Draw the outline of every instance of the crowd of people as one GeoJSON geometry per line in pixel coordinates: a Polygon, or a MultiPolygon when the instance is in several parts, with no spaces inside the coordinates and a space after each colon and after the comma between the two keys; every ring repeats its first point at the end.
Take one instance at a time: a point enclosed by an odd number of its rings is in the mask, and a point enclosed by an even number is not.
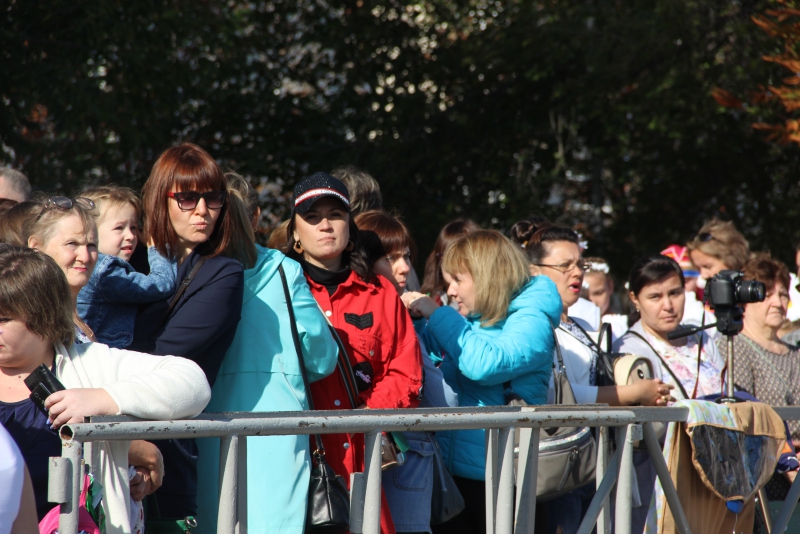
{"type": "MultiPolygon", "coordinates": [[[[261,412],[505,405],[509,390],[530,405],[553,403],[555,353],[561,355],[578,404],[667,406],[679,399],[712,398],[723,392],[724,342],[711,330],[673,341],[666,335],[685,324],[713,323],[713,310],[702,300],[705,282],[724,269],[738,270],[767,286],[766,300],[745,305],[744,330],[736,339],[736,388],[770,405],[795,405],[800,399],[800,353],[797,348],[800,305],[790,308],[798,277],[766,252],[754,253],[732,223],[711,219],[688,241],[633,261],[623,290],[603,258],[585,257],[582,241],[574,230],[537,217],[515,222],[508,236],[464,218],[449,222],[441,230],[420,279],[413,268],[419,250],[401,218],[384,210],[377,180],[352,166],[313,174],[294,185],[290,218],[272,232],[267,248],[256,243],[260,213],[257,193],[242,176],[224,172],[210,154],[187,142],[165,150],[156,161],[140,195],[117,185],[92,186],[70,197],[34,193],[22,172],[0,168],[0,451],[0,467],[14,483],[0,494],[0,517],[18,518],[0,532],[18,532],[48,514],[48,458],[60,455],[59,427],[87,416],[124,414],[154,420],[189,418],[205,412],[261,412]],[[654,378],[612,386],[600,379],[601,326],[608,323],[614,351],[645,356],[652,364],[654,378]],[[67,388],[50,395],[40,409],[23,380],[43,365],[67,388]]],[[[106,442],[99,445],[102,498],[86,508],[105,532],[215,532],[219,494],[219,439],[106,442]]],[[[392,433],[382,443],[401,459],[382,473],[381,533],[481,532],[485,524],[485,439],[484,430],[392,433]],[[446,468],[465,502],[464,510],[450,520],[433,524],[434,477],[446,468]]],[[[351,474],[364,470],[364,434],[326,434],[317,439],[304,436],[251,437],[247,445],[248,531],[302,533],[306,526],[310,472],[322,458],[349,486],[351,474]]],[[[537,510],[537,533],[575,533],[594,494],[593,482],[551,499],[537,510]]],[[[634,510],[632,532],[643,532],[656,474],[646,454],[635,453],[639,505],[634,510]]],[[[769,484],[770,498],[783,499],[799,465],[794,461],[769,484]]],[[[787,427],[789,449],[800,446],[800,424],[793,422],[787,427]]]]}

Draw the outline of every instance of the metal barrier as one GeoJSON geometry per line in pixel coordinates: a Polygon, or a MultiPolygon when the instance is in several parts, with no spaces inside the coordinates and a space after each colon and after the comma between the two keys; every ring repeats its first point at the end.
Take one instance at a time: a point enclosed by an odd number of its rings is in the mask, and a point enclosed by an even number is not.
{"type": "MultiPolygon", "coordinates": [[[[633,478],[633,441],[644,439],[679,531],[688,534],[690,530],[665,462],[652,422],[686,421],[689,409],[677,407],[613,407],[583,405],[570,407],[558,406],[502,407],[439,409],[381,410],[203,414],[192,420],[166,421],[144,421],[129,417],[95,417],[86,423],[66,425],[61,429],[62,458],[52,458],[48,498],[61,504],[60,534],[77,534],[80,485],[85,462],[92,468],[98,464],[89,446],[84,455],[83,445],[101,441],[220,437],[220,498],[217,533],[244,534],[246,530],[247,504],[246,481],[240,479],[246,474],[246,444],[248,436],[365,433],[365,472],[351,475],[351,533],[356,534],[380,534],[381,473],[380,436],[383,431],[435,431],[465,429],[486,429],[486,534],[534,533],[539,435],[541,427],[568,426],[589,426],[599,428],[597,491],[578,532],[589,534],[597,523],[598,534],[610,534],[610,514],[609,497],[616,482],[616,534],[630,534],[633,478]],[[521,428],[518,468],[522,475],[515,483],[514,462],[514,431],[521,428]],[[607,458],[605,445],[611,429],[615,429],[618,447],[612,458],[607,458]]],[[[800,477],[796,477],[781,512],[774,523],[772,533],[784,532],[800,494],[800,477]]],[[[799,406],[774,408],[784,420],[800,420],[799,406]]]]}

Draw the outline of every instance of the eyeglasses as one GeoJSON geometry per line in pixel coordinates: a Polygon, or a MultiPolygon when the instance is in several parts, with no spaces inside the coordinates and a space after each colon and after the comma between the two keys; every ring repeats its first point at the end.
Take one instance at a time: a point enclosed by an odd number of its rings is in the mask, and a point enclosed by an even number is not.
{"type": "Polygon", "coordinates": [[[38,222],[47,210],[53,208],[65,210],[71,209],[76,205],[83,209],[92,210],[96,208],[95,204],[91,199],[83,197],[77,197],[74,199],[62,196],[56,196],[54,197],[50,197],[46,200],[42,209],[36,218],[34,222],[38,222]]]}
{"type": "Polygon", "coordinates": [[[213,210],[220,209],[224,204],[227,195],[226,191],[209,191],[202,193],[194,191],[187,191],[183,192],[168,192],[167,196],[176,200],[181,211],[187,211],[195,209],[201,198],[205,200],[206,207],[213,210]]]}
{"type": "Polygon", "coordinates": [[[571,262],[563,263],[558,265],[548,264],[533,264],[540,267],[547,267],[552,268],[564,274],[570,273],[576,268],[585,273],[587,267],[585,261],[582,259],[575,262],[571,262]]]}

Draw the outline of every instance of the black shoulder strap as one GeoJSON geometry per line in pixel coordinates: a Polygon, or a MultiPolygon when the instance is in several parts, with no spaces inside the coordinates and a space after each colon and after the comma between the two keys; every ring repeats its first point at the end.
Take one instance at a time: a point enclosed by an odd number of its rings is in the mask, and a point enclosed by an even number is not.
{"type": "MultiPolygon", "coordinates": [[[[572,317],[572,322],[585,336],[589,340],[590,344],[590,348],[594,350],[598,353],[603,352],[598,342],[595,342],[586,330],[576,321],[572,317]]],[[[571,335],[573,334],[569,330],[559,327],[560,329],[571,335]]],[[[598,341],[602,341],[602,337],[600,337],[598,341]]]]}
{"type": "Polygon", "coordinates": [[[184,278],[170,302],[167,310],[162,320],[156,329],[156,331],[166,322],[177,303],[183,295],[207,259],[205,256],[201,256],[197,261],[187,276],[184,278]]]}
{"type": "MultiPolygon", "coordinates": [[[[670,367],[660,354],[649,342],[646,338],[637,332],[630,330],[627,332],[643,340],[654,354],[658,357],[661,362],[663,367],[667,370],[684,396],[684,399],[688,400],[692,399],[688,395],[680,380],[679,380],[670,367]]],[[[699,381],[699,376],[695,379],[699,381]]]]}
{"type": "MultiPolygon", "coordinates": [[[[283,266],[280,264],[278,268],[284,292],[289,317],[292,336],[300,367],[300,370],[306,394],[308,405],[310,410],[314,410],[313,401],[303,355],[292,304],[291,295],[283,266]]],[[[317,453],[324,453],[324,449],[321,438],[318,434],[314,434],[317,448],[317,453]]]]}

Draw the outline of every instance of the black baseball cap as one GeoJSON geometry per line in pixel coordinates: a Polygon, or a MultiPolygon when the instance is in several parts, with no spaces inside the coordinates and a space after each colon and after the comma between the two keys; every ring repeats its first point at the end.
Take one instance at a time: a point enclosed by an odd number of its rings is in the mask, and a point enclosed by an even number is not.
{"type": "Polygon", "coordinates": [[[317,172],[305,178],[294,187],[292,201],[293,209],[293,213],[305,214],[314,203],[321,198],[326,197],[332,197],[342,202],[349,213],[350,207],[349,193],[344,183],[329,174],[322,172],[317,172]]]}

